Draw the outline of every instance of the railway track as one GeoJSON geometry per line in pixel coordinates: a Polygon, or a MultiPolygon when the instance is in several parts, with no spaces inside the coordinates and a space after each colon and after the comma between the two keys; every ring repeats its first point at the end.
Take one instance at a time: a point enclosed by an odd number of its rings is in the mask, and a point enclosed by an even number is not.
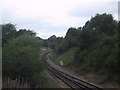
{"type": "Polygon", "coordinates": [[[99,87],[94,85],[82,80],[67,74],[59,70],[52,67],[48,67],[48,70],[54,74],[55,76],[61,80],[71,88],[77,90],[75,89],[84,90],[103,90],[103,89],[99,87]]]}

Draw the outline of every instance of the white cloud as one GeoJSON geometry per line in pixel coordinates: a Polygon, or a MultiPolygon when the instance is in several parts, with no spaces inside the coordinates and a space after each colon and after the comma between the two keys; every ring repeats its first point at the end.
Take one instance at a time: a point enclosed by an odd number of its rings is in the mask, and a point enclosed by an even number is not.
{"type": "Polygon", "coordinates": [[[63,36],[64,38],[66,31],[62,31],[62,33],[60,30],[58,31],[55,30],[55,32],[47,32],[47,30],[40,30],[39,32],[38,30],[37,36],[45,37],[43,38],[46,39],[53,35],[54,35],[58,36],[56,37],[63,36]]]}
{"type": "Polygon", "coordinates": [[[107,0],[101,1],[103,0],[97,0],[97,3],[100,2],[104,3],[99,5],[94,4],[96,3],[96,0],[1,0],[0,3],[2,3],[1,7],[2,5],[2,19],[4,23],[8,22],[12,22],[16,24],[18,28],[24,28],[36,30],[37,33],[40,33],[40,37],[44,38],[48,37],[53,34],[59,35],[61,36],[65,35],[65,33],[69,27],[76,27],[83,26],[85,22],[93,16],[93,14],[105,12],[112,12],[110,13],[115,14],[115,17],[117,17],[116,4],[115,5],[107,4],[110,2],[118,2],[118,0],[107,0]],[[102,6],[102,8],[99,8],[99,6],[102,6]]]}
{"type": "Polygon", "coordinates": [[[14,11],[17,17],[21,16],[26,17],[60,17],[66,15],[70,8],[70,7],[74,6],[74,0],[64,0],[64,3],[63,0],[4,0],[3,3],[4,8],[10,9],[9,8],[13,11],[14,11]]]}

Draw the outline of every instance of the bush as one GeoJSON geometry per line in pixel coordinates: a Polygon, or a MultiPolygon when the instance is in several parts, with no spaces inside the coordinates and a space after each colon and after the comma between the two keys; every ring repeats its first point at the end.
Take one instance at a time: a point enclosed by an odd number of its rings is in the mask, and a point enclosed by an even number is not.
{"type": "MultiPolygon", "coordinates": [[[[27,83],[28,82],[34,81],[31,79],[34,77],[35,73],[37,73],[41,72],[43,67],[42,63],[39,59],[40,55],[39,56],[40,52],[40,44],[41,46],[39,39],[37,39],[37,38],[33,36],[28,34],[23,34],[25,35],[21,35],[18,37],[13,39],[8,42],[3,49],[3,77],[8,77],[12,79],[15,79],[19,77],[19,76],[25,79],[27,83]]],[[[31,83],[34,84],[34,82],[31,83]]]]}

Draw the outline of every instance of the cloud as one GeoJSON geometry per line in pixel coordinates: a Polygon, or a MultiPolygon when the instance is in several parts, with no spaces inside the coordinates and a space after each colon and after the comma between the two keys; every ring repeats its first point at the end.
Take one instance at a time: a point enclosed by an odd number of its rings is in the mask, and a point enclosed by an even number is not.
{"type": "Polygon", "coordinates": [[[61,0],[13,0],[7,1],[9,0],[3,0],[3,7],[5,7],[9,9],[9,8],[16,13],[16,16],[19,17],[19,16],[22,17],[20,16],[25,17],[30,17],[28,16],[32,17],[36,17],[34,16],[39,17],[37,16],[42,17],[44,18],[45,17],[51,17],[49,18],[54,17],[60,17],[66,15],[70,8],[70,7],[74,6],[74,0],[71,0],[69,3],[69,0],[63,0],[65,1],[61,0]],[[62,13],[63,12],[65,13],[62,13]]]}
{"type": "Polygon", "coordinates": [[[71,16],[80,17],[85,17],[94,16],[98,13],[105,13],[116,14],[118,10],[117,4],[119,3],[117,2],[93,2],[91,3],[77,6],[71,10],[70,14],[71,16]]]}
{"type": "Polygon", "coordinates": [[[118,7],[118,19],[120,22],[120,2],[119,0],[118,7]]]}
{"type": "Polygon", "coordinates": [[[69,27],[63,26],[65,25],[55,24],[55,22],[54,22],[40,18],[21,18],[16,20],[14,19],[15,20],[14,24],[16,22],[17,23],[17,27],[18,29],[23,28],[24,28],[28,29],[33,30],[38,33],[37,36],[39,36],[43,38],[47,38],[54,34],[57,36],[64,36],[64,35],[66,32],[68,28],[69,27]]]}
{"type": "Polygon", "coordinates": [[[2,22],[0,19],[0,23],[4,23],[12,22],[12,23],[16,24],[18,29],[20,28],[24,28],[32,30],[35,30],[41,38],[47,38],[52,35],[54,34],[58,36],[64,36],[67,31],[68,28],[71,27],[79,27],[84,25],[87,20],[88,20],[97,13],[102,13],[106,12],[109,13],[114,14],[115,17],[117,17],[117,8],[116,3],[117,5],[118,0],[103,0],[105,1],[97,0],[97,3],[96,0],[0,0],[1,5],[0,5],[2,8],[2,12],[1,11],[0,13],[2,13],[2,22]]]}
{"type": "Polygon", "coordinates": [[[56,35],[58,37],[64,37],[66,33],[67,32],[62,30],[64,30],[64,26],[63,28],[58,28],[60,29],[56,28],[53,29],[51,27],[48,32],[48,30],[40,30],[36,31],[38,32],[37,36],[41,36],[42,38],[46,39],[53,35],[56,35]],[[52,31],[52,32],[51,33],[51,31],[52,31]]]}

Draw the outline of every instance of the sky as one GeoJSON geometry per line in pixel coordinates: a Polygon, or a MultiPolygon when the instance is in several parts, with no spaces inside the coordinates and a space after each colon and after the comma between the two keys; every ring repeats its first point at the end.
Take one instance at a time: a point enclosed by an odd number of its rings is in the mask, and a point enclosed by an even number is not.
{"type": "Polygon", "coordinates": [[[113,15],[114,19],[118,20],[118,1],[120,0],[0,0],[0,24],[12,23],[17,25],[16,26],[17,30],[22,29],[27,29],[34,30],[37,34],[37,36],[42,37],[40,38],[46,39],[53,35],[60,36],[60,37],[63,36],[64,37],[68,29],[68,28],[73,27],[77,28],[79,27],[83,27],[84,24],[98,13],[100,14],[104,13],[108,13],[113,15]]]}

